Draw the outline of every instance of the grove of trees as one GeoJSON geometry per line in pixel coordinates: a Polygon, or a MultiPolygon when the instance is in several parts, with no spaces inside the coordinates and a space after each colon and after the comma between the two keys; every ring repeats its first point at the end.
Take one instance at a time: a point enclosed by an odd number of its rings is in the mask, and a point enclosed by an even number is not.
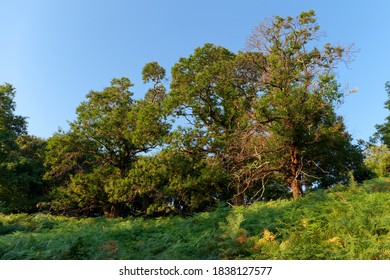
{"type": "MultiPolygon", "coordinates": [[[[235,53],[221,46],[207,44],[194,50],[193,54],[182,58],[172,67],[169,86],[166,70],[156,62],[147,63],[142,71],[143,80],[151,86],[142,99],[133,99],[132,84],[129,78],[114,78],[109,86],[100,91],[91,91],[76,109],[77,117],[70,124],[68,131],[60,130],[47,140],[28,135],[26,118],[15,115],[14,88],[9,84],[0,85],[0,212],[21,212],[48,211],[59,214],[115,217],[129,215],[162,215],[170,213],[188,213],[205,210],[221,202],[233,205],[247,205],[257,201],[291,197],[296,199],[313,189],[332,187],[336,184],[348,182],[351,178],[361,181],[373,176],[371,170],[380,176],[386,175],[387,167],[377,167],[373,144],[365,150],[362,145],[354,144],[341,116],[337,115],[336,110],[343,102],[344,91],[337,80],[335,70],[339,63],[348,63],[353,55],[353,49],[327,43],[322,46],[316,46],[321,36],[314,11],[307,11],[296,17],[275,17],[258,25],[248,40],[247,50],[235,53]]],[[[389,125],[388,121],[378,127],[377,139],[389,146],[389,125]]],[[[381,149],[386,151],[386,161],[390,162],[388,149],[381,149]]]]}

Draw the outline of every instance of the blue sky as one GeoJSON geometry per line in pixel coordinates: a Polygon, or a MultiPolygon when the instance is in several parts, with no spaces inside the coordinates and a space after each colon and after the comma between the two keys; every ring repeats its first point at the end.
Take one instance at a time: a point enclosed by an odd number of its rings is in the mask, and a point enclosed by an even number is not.
{"type": "Polygon", "coordinates": [[[90,90],[102,90],[115,77],[128,76],[135,85],[132,90],[136,98],[142,98],[147,87],[142,84],[141,73],[143,66],[149,61],[157,61],[169,71],[178,58],[191,54],[195,48],[207,43],[221,45],[235,52],[245,49],[245,42],[254,27],[262,21],[275,15],[294,16],[303,11],[312,9],[316,11],[318,22],[326,36],[323,41],[346,45],[354,44],[359,50],[354,61],[348,69],[343,65],[337,70],[339,82],[352,88],[358,87],[358,92],[347,96],[338,113],[344,117],[348,130],[354,138],[367,140],[375,131],[374,124],[383,123],[388,113],[383,107],[387,97],[384,85],[390,78],[388,68],[390,64],[389,37],[390,17],[390,1],[344,1],[276,0],[272,1],[252,0],[202,0],[192,1],[174,0],[126,1],[112,0],[108,1],[70,0],[58,1],[40,0],[10,1],[0,0],[0,83],[9,82],[16,88],[17,114],[28,117],[29,133],[44,138],[50,137],[60,127],[67,129],[67,122],[76,119],[75,110],[90,90]]]}

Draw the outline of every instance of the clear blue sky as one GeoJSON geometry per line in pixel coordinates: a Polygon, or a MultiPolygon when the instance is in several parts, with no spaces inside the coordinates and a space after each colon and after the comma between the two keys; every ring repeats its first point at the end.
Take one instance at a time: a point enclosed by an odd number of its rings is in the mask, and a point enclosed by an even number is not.
{"type": "Polygon", "coordinates": [[[349,69],[341,65],[338,71],[340,83],[359,88],[357,93],[346,97],[343,106],[337,111],[344,116],[349,131],[355,138],[367,140],[375,131],[374,124],[383,123],[388,113],[382,107],[387,98],[384,85],[390,78],[390,38],[389,34],[390,20],[390,1],[344,1],[276,0],[272,1],[252,0],[199,0],[195,1],[171,0],[120,1],[74,0],[53,1],[49,0],[13,1],[0,0],[0,84],[7,82],[13,84],[17,91],[16,100],[18,114],[28,117],[29,133],[44,138],[50,137],[60,127],[67,129],[67,122],[75,119],[75,109],[90,90],[100,90],[109,85],[112,78],[126,76],[136,85],[133,89],[136,98],[142,98],[147,88],[142,84],[141,71],[146,62],[157,61],[169,71],[172,65],[181,57],[190,55],[195,48],[208,42],[224,46],[232,51],[245,50],[245,42],[251,31],[259,22],[274,15],[294,16],[305,10],[315,9],[321,30],[327,34],[325,41],[347,45],[354,43],[360,50],[349,69]]]}

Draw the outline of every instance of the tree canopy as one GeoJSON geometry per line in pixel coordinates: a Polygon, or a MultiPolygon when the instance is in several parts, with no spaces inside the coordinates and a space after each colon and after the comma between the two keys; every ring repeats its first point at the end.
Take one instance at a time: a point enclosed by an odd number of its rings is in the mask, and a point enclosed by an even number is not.
{"type": "MultiPolygon", "coordinates": [[[[314,11],[302,12],[298,17],[276,17],[270,22],[261,23],[255,30],[247,42],[250,50],[261,54],[262,59],[257,62],[261,76],[259,83],[259,97],[253,107],[254,111],[254,121],[258,127],[258,131],[263,131],[267,145],[272,147],[272,152],[274,160],[271,168],[278,171],[291,189],[294,197],[302,196],[302,186],[314,175],[312,170],[321,167],[327,160],[338,161],[337,150],[343,140],[350,141],[350,136],[346,133],[342,118],[336,115],[334,108],[342,102],[343,94],[335,78],[334,70],[338,62],[348,59],[349,51],[342,47],[325,44],[321,50],[312,44],[319,38],[319,27],[316,22],[314,11]],[[331,159],[326,159],[323,154],[330,150],[335,152],[331,159]]],[[[323,170],[324,174],[331,170],[323,170]]]]}
{"type": "MultiPolygon", "coordinates": [[[[385,123],[381,124],[377,124],[375,127],[377,131],[375,132],[373,138],[371,139],[374,143],[377,139],[385,145],[390,146],[390,115],[386,117],[385,123]]],[[[384,105],[385,109],[390,111],[390,82],[386,82],[385,87],[388,97],[388,98],[384,105]]]]}
{"type": "MultiPolygon", "coordinates": [[[[307,11],[295,17],[274,17],[259,24],[248,39],[246,50],[235,53],[226,48],[209,43],[197,48],[187,57],[180,58],[171,69],[171,77],[166,78],[166,70],[156,62],[147,63],[142,71],[143,82],[151,85],[142,98],[136,100],[130,89],[133,85],[128,77],[115,78],[101,91],[91,90],[77,108],[75,120],[70,122],[68,131],[60,130],[47,140],[28,135],[26,118],[15,115],[14,88],[8,84],[0,86],[0,181],[1,207],[10,211],[24,210],[32,202],[38,202],[38,207],[52,212],[91,216],[104,215],[111,217],[132,214],[160,215],[170,213],[188,213],[205,210],[221,202],[237,205],[247,205],[259,200],[289,197],[300,198],[306,189],[327,188],[346,181],[353,176],[359,181],[367,178],[362,147],[353,143],[342,118],[335,111],[343,102],[344,92],[334,73],[340,62],[349,63],[353,49],[327,43],[318,47],[321,37],[314,11],[307,11]]],[[[377,126],[381,139],[385,143],[388,124],[377,126]]]]}
{"type": "Polygon", "coordinates": [[[25,211],[32,211],[35,207],[38,197],[41,198],[45,190],[44,182],[42,178],[44,171],[43,165],[45,140],[27,135],[27,124],[26,117],[20,116],[15,114],[16,105],[14,101],[15,93],[15,89],[11,84],[0,85],[0,211],[10,212],[25,211]]]}
{"type": "Polygon", "coordinates": [[[170,98],[171,104],[175,104],[173,112],[187,118],[191,125],[189,129],[180,131],[188,136],[187,146],[184,150],[193,148],[215,156],[225,163],[236,186],[236,198],[241,195],[252,196],[250,188],[259,188],[259,182],[265,183],[268,179],[281,181],[292,190],[294,198],[303,194],[302,186],[324,183],[323,177],[340,177],[340,173],[346,173],[353,168],[351,164],[352,153],[359,148],[351,144],[351,136],[346,132],[342,117],[335,114],[335,107],[341,104],[343,99],[343,92],[337,82],[334,70],[338,62],[350,60],[351,50],[326,43],[321,50],[312,44],[319,38],[319,29],[313,11],[301,13],[298,17],[276,17],[259,25],[248,40],[248,51],[235,54],[222,47],[207,44],[202,48],[197,48],[189,58],[181,58],[173,68],[170,98]]]}
{"type": "Polygon", "coordinates": [[[80,208],[89,211],[103,211],[112,216],[118,216],[118,202],[129,203],[130,196],[125,194],[119,195],[121,188],[125,187],[129,190],[131,186],[127,177],[129,172],[137,160],[139,155],[149,152],[163,142],[163,137],[168,133],[169,125],[164,119],[161,102],[165,94],[164,88],[158,84],[165,74],[163,69],[155,63],[145,65],[144,78],[145,82],[152,80],[155,84],[154,88],[148,91],[145,99],[139,100],[134,100],[129,89],[132,85],[128,78],[112,79],[110,87],[106,87],[103,91],[92,91],[87,94],[87,100],[82,102],[77,109],[77,119],[70,123],[70,131],[66,133],[59,133],[49,140],[47,163],[49,167],[47,177],[54,179],[59,179],[64,186],[55,190],[54,195],[60,197],[53,206],[58,209],[74,208],[77,212],[80,208]],[[73,200],[80,200],[82,207],[78,204],[73,205],[66,196],[73,200]]]}

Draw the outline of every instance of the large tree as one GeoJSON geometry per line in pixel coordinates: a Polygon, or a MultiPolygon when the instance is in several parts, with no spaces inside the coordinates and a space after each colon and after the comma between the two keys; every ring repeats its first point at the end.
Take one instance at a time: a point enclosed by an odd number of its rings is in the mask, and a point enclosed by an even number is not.
{"type": "Polygon", "coordinates": [[[234,200],[242,200],[242,194],[247,190],[242,188],[242,180],[235,176],[237,165],[242,164],[240,158],[235,156],[241,148],[236,146],[237,138],[244,129],[249,125],[247,117],[256,94],[257,70],[252,69],[253,64],[248,62],[248,56],[256,56],[256,54],[239,53],[235,54],[225,48],[206,43],[203,47],[195,49],[194,53],[187,58],[181,58],[172,69],[172,77],[171,90],[166,102],[175,116],[184,117],[187,121],[187,126],[181,127],[174,133],[174,145],[183,152],[190,154],[198,153],[212,157],[224,165],[226,173],[230,173],[232,178],[229,185],[233,191],[234,200]]]}
{"type": "Polygon", "coordinates": [[[120,202],[132,203],[118,196],[118,189],[126,188],[130,191],[131,187],[127,178],[129,172],[140,155],[150,151],[162,143],[164,135],[168,133],[169,125],[165,120],[161,104],[165,94],[161,81],[164,77],[165,71],[157,63],[151,63],[146,65],[143,75],[145,82],[154,81],[154,88],[148,91],[145,99],[134,100],[129,89],[132,85],[129,78],[113,79],[110,87],[105,88],[101,91],[92,91],[87,94],[87,100],[81,103],[77,109],[77,119],[70,123],[70,131],[66,133],[58,133],[49,143],[48,157],[47,164],[51,167],[46,176],[53,179],[57,179],[65,185],[55,191],[54,195],[65,202],[55,204],[59,210],[63,205],[77,209],[85,209],[90,212],[100,208],[109,216],[118,216],[118,206],[120,202]],[[81,199],[79,204],[66,200],[65,192],[69,192],[77,199],[81,199]],[[85,195],[84,199],[80,198],[85,195]]]}
{"type": "MultiPolygon", "coordinates": [[[[262,54],[263,59],[257,63],[262,72],[262,78],[259,84],[260,91],[258,101],[254,106],[255,112],[255,121],[267,134],[266,140],[268,146],[272,146],[277,158],[273,164],[291,189],[294,197],[302,196],[302,186],[312,175],[312,170],[316,168],[320,170],[324,160],[323,153],[332,154],[341,140],[350,141],[350,136],[346,133],[342,117],[336,116],[335,109],[342,101],[343,93],[338,84],[334,70],[340,61],[348,62],[351,54],[350,50],[342,47],[325,44],[321,50],[313,45],[319,38],[319,27],[316,22],[314,11],[302,12],[298,17],[274,17],[272,21],[266,21],[257,27],[248,41],[249,50],[262,54]]],[[[334,153],[333,160],[337,160],[338,153],[334,153]]],[[[325,173],[330,171],[321,170],[325,173]]]]}
{"type": "Polygon", "coordinates": [[[313,45],[320,37],[314,11],[302,12],[298,17],[276,17],[259,25],[249,39],[247,52],[235,54],[223,48],[207,44],[203,48],[199,48],[188,58],[181,58],[173,68],[170,98],[173,102],[176,114],[186,117],[192,126],[183,130],[182,142],[185,148],[221,158],[226,164],[236,188],[237,203],[242,203],[242,199],[262,194],[266,183],[279,186],[281,181],[290,188],[295,198],[303,194],[302,185],[308,186],[334,183],[340,179],[340,172],[346,173],[355,167],[359,151],[358,147],[351,144],[351,136],[346,132],[342,117],[336,115],[335,108],[342,103],[344,93],[337,82],[334,70],[339,62],[349,62],[352,53],[350,49],[326,44],[320,49],[313,45]],[[261,190],[249,190],[254,187],[261,190]]]}

